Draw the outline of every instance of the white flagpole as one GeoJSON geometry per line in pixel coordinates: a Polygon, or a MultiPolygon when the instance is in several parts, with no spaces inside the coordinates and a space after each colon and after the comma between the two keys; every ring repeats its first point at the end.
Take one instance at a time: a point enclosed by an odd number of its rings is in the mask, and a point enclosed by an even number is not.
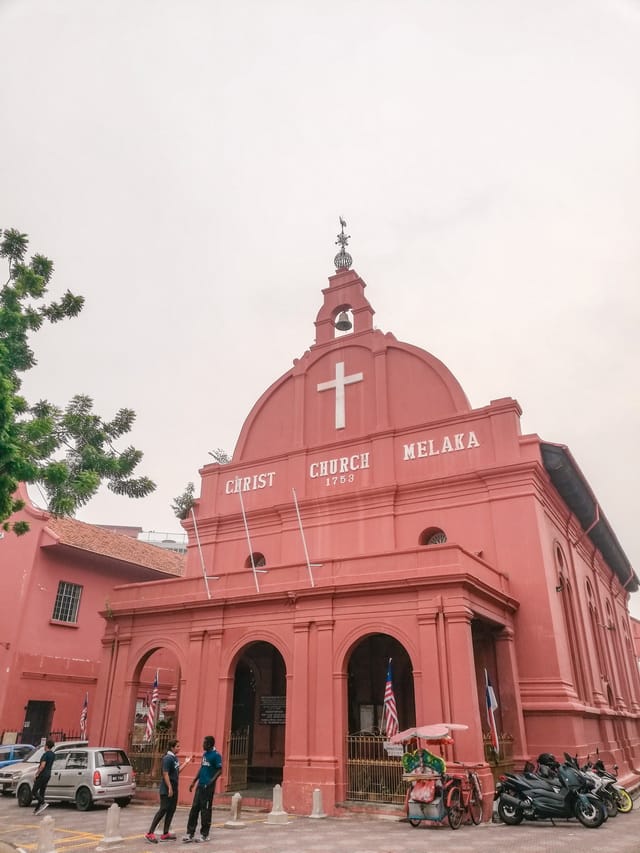
{"type": "Polygon", "coordinates": [[[295,488],[292,489],[293,498],[303,546],[311,587],[315,587],[315,583],[312,570],[312,566],[320,567],[323,564],[311,564],[309,556],[301,517],[295,488]]]}
{"type": "Polygon", "coordinates": [[[211,595],[202,551],[197,526],[195,515],[192,506],[190,509],[191,514],[194,526],[194,530],[202,568],[207,595],[209,600],[211,599],[211,595]]]}
{"type": "Polygon", "coordinates": [[[238,490],[243,520],[249,551],[250,559],[257,593],[260,592],[257,574],[257,570],[255,564],[253,550],[250,537],[244,504],[241,490],[238,490]]]}

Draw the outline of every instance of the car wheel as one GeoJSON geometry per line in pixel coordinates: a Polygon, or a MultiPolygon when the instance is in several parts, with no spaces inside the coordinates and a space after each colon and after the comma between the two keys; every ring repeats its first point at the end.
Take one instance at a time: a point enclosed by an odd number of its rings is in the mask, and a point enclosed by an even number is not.
{"type": "Polygon", "coordinates": [[[92,805],[92,795],[88,788],[82,787],[76,792],[75,799],[76,806],[79,811],[88,811],[92,805]]]}
{"type": "Polygon", "coordinates": [[[23,783],[25,784],[20,785],[17,792],[17,800],[20,807],[27,807],[31,805],[32,799],[32,794],[30,786],[28,783],[23,783]]]}
{"type": "Polygon", "coordinates": [[[116,798],[115,803],[122,808],[123,808],[127,807],[130,803],[132,798],[130,797],[124,797],[122,798],[116,798]]]}

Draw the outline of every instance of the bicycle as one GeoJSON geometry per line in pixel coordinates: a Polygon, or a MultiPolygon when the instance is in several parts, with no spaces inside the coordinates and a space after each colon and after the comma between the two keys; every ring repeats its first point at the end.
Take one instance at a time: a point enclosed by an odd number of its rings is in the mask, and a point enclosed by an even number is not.
{"type": "Polygon", "coordinates": [[[464,815],[468,814],[473,824],[478,825],[482,819],[483,802],[480,781],[474,768],[482,765],[474,765],[470,767],[465,765],[459,765],[467,772],[464,774],[450,775],[446,781],[445,788],[445,803],[449,825],[453,829],[457,829],[461,826],[464,815]]]}

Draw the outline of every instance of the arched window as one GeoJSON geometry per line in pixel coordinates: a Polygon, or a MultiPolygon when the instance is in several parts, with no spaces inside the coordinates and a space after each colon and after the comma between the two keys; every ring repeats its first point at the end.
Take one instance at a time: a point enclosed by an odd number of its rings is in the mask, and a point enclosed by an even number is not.
{"type": "Polygon", "coordinates": [[[431,527],[421,532],[419,539],[419,544],[424,546],[442,544],[447,543],[447,537],[445,532],[439,528],[431,527]]]}
{"type": "Polygon", "coordinates": [[[248,556],[245,562],[245,568],[252,568],[252,556],[253,558],[253,565],[257,568],[264,567],[266,564],[266,558],[262,553],[258,552],[254,552],[252,555],[248,556]]]}

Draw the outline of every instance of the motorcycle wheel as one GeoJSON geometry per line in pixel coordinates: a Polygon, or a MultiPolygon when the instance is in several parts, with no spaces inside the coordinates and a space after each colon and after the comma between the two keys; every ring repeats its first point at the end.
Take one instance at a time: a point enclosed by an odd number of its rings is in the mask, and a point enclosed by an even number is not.
{"type": "Polygon", "coordinates": [[[448,819],[451,829],[455,830],[459,829],[462,823],[463,811],[460,794],[459,790],[455,789],[451,791],[448,799],[447,812],[448,819]]]}
{"type": "Polygon", "coordinates": [[[616,789],[617,797],[617,805],[618,811],[624,814],[629,813],[633,808],[633,800],[625,788],[620,788],[616,789]]]}
{"type": "Polygon", "coordinates": [[[577,799],[574,808],[574,814],[583,825],[588,828],[597,828],[604,822],[606,814],[606,810],[600,802],[596,803],[589,800],[585,804],[581,799],[577,799]]]}
{"type": "Polygon", "coordinates": [[[617,816],[618,812],[618,807],[615,798],[608,794],[604,796],[602,801],[605,807],[607,813],[607,817],[610,818],[617,816]]]}
{"type": "Polygon", "coordinates": [[[505,824],[514,826],[520,824],[524,817],[522,810],[510,804],[506,804],[500,799],[498,803],[498,813],[501,819],[505,824]]]}

